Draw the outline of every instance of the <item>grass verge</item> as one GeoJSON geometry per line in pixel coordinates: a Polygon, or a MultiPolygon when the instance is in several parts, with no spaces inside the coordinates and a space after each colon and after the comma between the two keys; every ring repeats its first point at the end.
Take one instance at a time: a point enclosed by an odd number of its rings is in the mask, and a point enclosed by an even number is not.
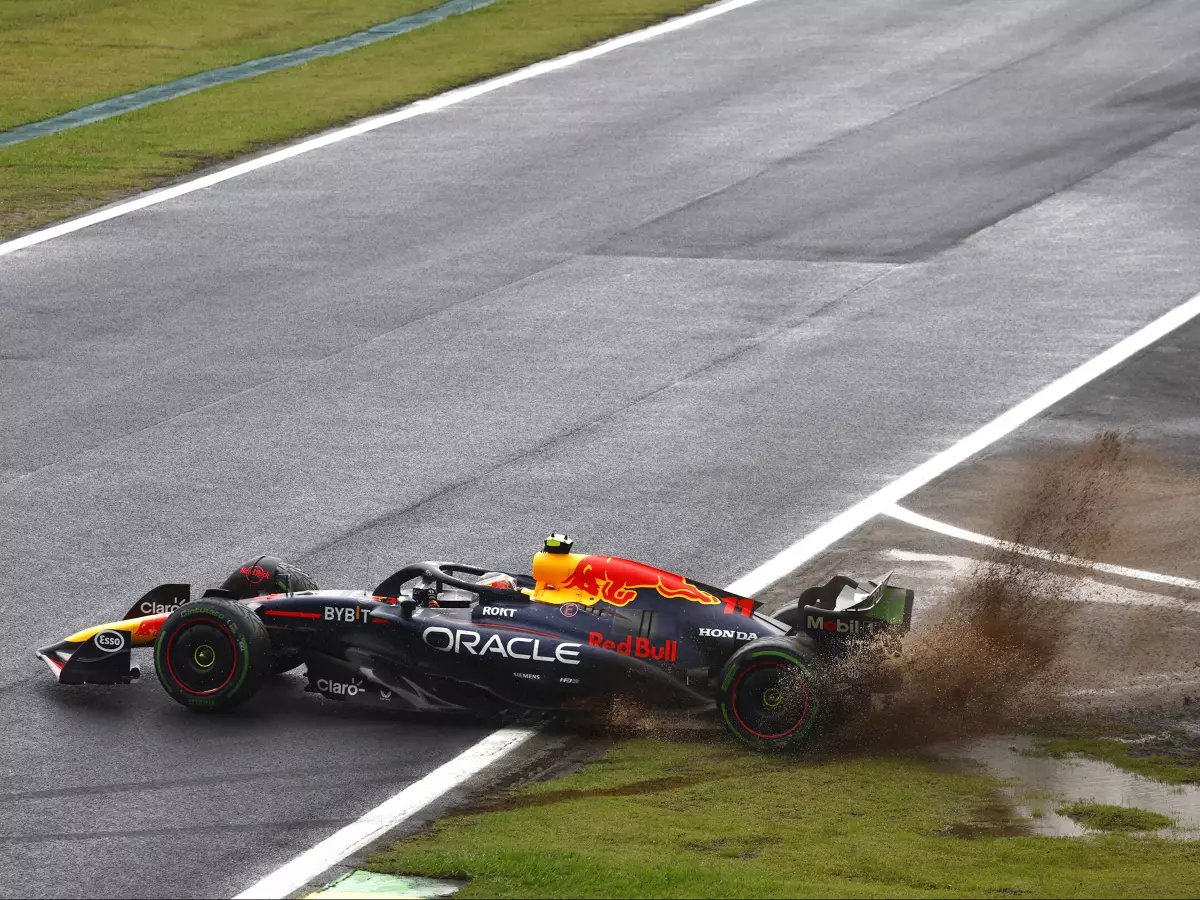
{"type": "Polygon", "coordinates": [[[994,779],[914,756],[864,756],[830,759],[765,757],[718,745],[637,740],[612,750],[605,758],[562,780],[529,785],[452,818],[372,859],[369,867],[382,872],[471,879],[461,897],[739,897],[1072,896],[1195,896],[1200,890],[1200,844],[1114,834],[1084,839],[1029,837],[1013,822],[994,779]]]}
{"type": "Polygon", "coordinates": [[[1109,736],[1099,736],[1090,728],[1082,733],[1059,737],[1043,737],[1036,740],[1033,748],[1025,751],[1028,755],[1055,758],[1065,758],[1078,755],[1110,763],[1124,770],[1168,784],[1200,784],[1200,754],[1194,738],[1189,742],[1183,734],[1168,733],[1133,741],[1115,739],[1109,736]]]}
{"type": "Polygon", "coordinates": [[[97,101],[184,76],[330,40],[437,4],[438,0],[253,0],[121,0],[23,0],[0,4],[0,53],[7,77],[0,79],[0,130],[47,118],[97,101]]]}
{"type": "Polygon", "coordinates": [[[568,52],[705,5],[703,0],[500,0],[494,5],[355,51],[242,82],[220,86],[100,122],[0,149],[0,240],[189,174],[201,167],[232,158],[568,52]]]}
{"type": "Polygon", "coordinates": [[[1133,807],[1125,807],[1113,805],[1082,802],[1077,802],[1057,809],[1057,814],[1067,816],[1087,828],[1103,831],[1135,831],[1146,832],[1171,827],[1176,823],[1165,815],[1133,807]]]}

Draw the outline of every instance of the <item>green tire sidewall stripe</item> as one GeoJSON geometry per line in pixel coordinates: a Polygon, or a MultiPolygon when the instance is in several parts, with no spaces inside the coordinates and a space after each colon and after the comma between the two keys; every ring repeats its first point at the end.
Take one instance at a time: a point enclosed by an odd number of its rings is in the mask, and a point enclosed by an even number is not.
{"type": "Polygon", "coordinates": [[[766,650],[751,653],[749,659],[755,659],[772,656],[783,659],[795,665],[803,671],[807,673],[810,669],[809,665],[793,656],[782,651],[772,650],[766,650]]]}
{"type": "Polygon", "coordinates": [[[239,661],[241,670],[240,675],[234,684],[228,691],[228,695],[233,695],[239,692],[246,678],[251,667],[250,663],[248,643],[240,631],[235,631],[236,639],[240,653],[240,657],[239,661]]]}
{"type": "MultiPolygon", "coordinates": [[[[801,660],[782,651],[774,650],[764,650],[751,653],[748,658],[753,659],[763,657],[772,656],[780,658],[795,665],[807,674],[810,670],[810,666],[801,660]]],[[[740,669],[736,668],[731,670],[726,676],[721,686],[721,691],[727,691],[732,680],[740,669]]]]}
{"type": "MultiPolygon", "coordinates": [[[[718,705],[727,727],[739,740],[751,746],[769,745],[772,741],[765,739],[753,739],[734,724],[729,715],[726,699],[722,698],[718,705]]],[[[749,653],[748,660],[770,657],[779,658],[796,666],[805,673],[811,672],[811,666],[793,655],[780,650],[763,650],[749,653]]],[[[820,703],[817,699],[812,705],[807,723],[787,739],[783,744],[791,744],[809,733],[815,724],[820,712],[820,703]]],[[[727,692],[733,679],[741,669],[740,665],[728,673],[721,687],[722,692],[727,692]]]]}
{"type": "MultiPolygon", "coordinates": [[[[180,611],[180,624],[189,617],[202,614],[215,618],[231,630],[235,640],[239,657],[237,665],[240,669],[239,676],[233,685],[219,693],[227,696],[236,695],[242,687],[249,673],[251,667],[249,657],[250,651],[246,637],[234,622],[230,621],[224,611],[208,607],[196,607],[180,611]]],[[[169,688],[175,685],[168,685],[163,675],[165,668],[165,650],[167,642],[158,640],[155,647],[155,663],[160,682],[169,688]]],[[[185,699],[190,704],[198,701],[208,701],[207,706],[215,697],[196,698],[189,694],[185,699]]]]}

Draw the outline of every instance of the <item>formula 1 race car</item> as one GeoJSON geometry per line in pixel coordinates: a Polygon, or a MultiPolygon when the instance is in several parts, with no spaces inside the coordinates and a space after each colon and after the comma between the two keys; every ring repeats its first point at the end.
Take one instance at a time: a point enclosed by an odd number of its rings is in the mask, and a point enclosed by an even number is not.
{"type": "Polygon", "coordinates": [[[272,557],[258,557],[194,601],[188,584],[160,584],[135,603],[123,620],[87,629],[36,652],[62,684],[126,684],[140,675],[131,662],[131,648],[153,645],[157,676],[168,694],[186,707],[207,712],[231,708],[249,699],[269,675],[304,666],[309,690],[331,699],[387,708],[422,711],[599,711],[619,696],[678,709],[716,706],[729,730],[752,747],[782,749],[809,741],[831,705],[831,688],[821,676],[849,648],[882,630],[906,630],[910,621],[914,594],[883,580],[861,584],[842,576],[803,592],[796,603],[773,617],[759,611],[760,603],[644,564],[614,557],[573,554],[571,539],[553,534],[534,557],[532,577],[453,563],[427,562],[404,566],[371,591],[320,590],[307,574],[272,557]]]}

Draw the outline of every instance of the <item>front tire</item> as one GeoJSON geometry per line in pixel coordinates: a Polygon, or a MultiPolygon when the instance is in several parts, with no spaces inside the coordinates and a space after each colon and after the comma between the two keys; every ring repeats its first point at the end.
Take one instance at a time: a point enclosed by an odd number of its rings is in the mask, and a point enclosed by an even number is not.
{"type": "Polygon", "coordinates": [[[189,709],[209,712],[230,709],[250,699],[259,689],[271,665],[270,637],[264,625],[255,613],[238,602],[219,599],[205,599],[185,604],[170,615],[164,623],[155,643],[155,660],[158,677],[167,694],[189,709]]]}
{"type": "Polygon", "coordinates": [[[744,646],[731,657],[721,672],[717,697],[718,707],[728,730],[744,743],[758,750],[780,751],[798,748],[812,741],[823,714],[823,692],[813,666],[818,652],[807,638],[788,637],[758,639],[744,646]]]}

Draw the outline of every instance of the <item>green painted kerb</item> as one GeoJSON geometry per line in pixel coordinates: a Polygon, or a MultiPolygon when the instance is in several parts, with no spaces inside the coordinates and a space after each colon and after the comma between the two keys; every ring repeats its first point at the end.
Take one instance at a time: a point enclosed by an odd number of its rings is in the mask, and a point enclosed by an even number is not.
{"type": "Polygon", "coordinates": [[[440,5],[327,42],[226,67],[206,71],[85,106],[51,118],[23,125],[0,133],[0,148],[105,119],[222,84],[243,80],[271,72],[300,65],[318,58],[339,54],[421,28],[458,14],[466,13],[491,4],[497,0],[449,0],[440,5]]]}

